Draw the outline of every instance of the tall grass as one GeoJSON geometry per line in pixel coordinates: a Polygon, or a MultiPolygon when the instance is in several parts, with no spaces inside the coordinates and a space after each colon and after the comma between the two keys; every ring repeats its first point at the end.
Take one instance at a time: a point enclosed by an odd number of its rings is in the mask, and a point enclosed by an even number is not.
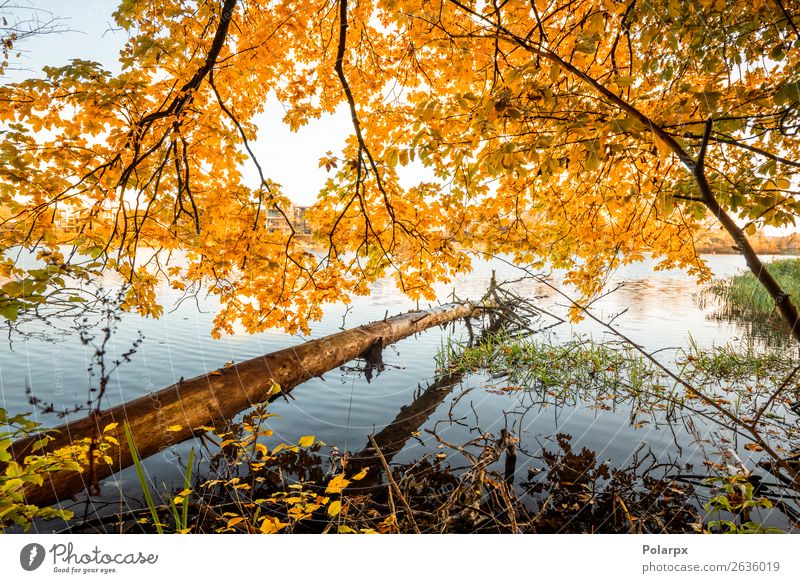
{"type": "Polygon", "coordinates": [[[562,341],[546,339],[517,337],[504,332],[486,336],[478,345],[466,346],[452,341],[441,347],[436,361],[442,369],[467,373],[485,371],[497,378],[503,377],[508,382],[534,391],[544,391],[553,396],[564,398],[590,394],[594,397],[610,393],[624,393],[637,397],[642,391],[653,390],[660,392],[665,388],[661,372],[629,346],[612,342],[599,343],[583,337],[562,341]]]}
{"type": "Polygon", "coordinates": [[[148,481],[147,480],[144,469],[133,439],[128,423],[124,423],[124,430],[128,447],[132,456],[137,475],[144,495],[147,507],[150,511],[153,522],[158,534],[164,534],[163,528],[158,515],[158,511],[154,502],[148,481]]]}
{"type": "MultiPolygon", "coordinates": [[[[752,273],[748,272],[738,275],[732,276],[714,284],[709,290],[732,308],[737,308],[754,316],[763,315],[774,315],[776,308],[775,302],[764,289],[752,273]]],[[[776,260],[767,264],[767,268],[785,292],[789,294],[796,303],[800,297],[800,259],[791,258],[776,260]]]]}
{"type": "MultiPolygon", "coordinates": [[[[610,341],[597,342],[587,338],[555,339],[532,337],[518,337],[501,332],[484,338],[479,344],[467,346],[452,340],[440,348],[437,360],[440,369],[465,373],[487,373],[494,379],[502,379],[516,389],[523,389],[552,397],[564,404],[610,400],[619,402],[630,399],[639,405],[657,408],[670,403],[682,403],[687,394],[695,399],[685,388],[635,349],[623,343],[610,341]]],[[[662,362],[668,369],[716,398],[751,399],[766,391],[774,390],[800,361],[797,350],[759,348],[756,344],[732,344],[702,348],[691,339],[687,346],[676,350],[662,362]]]]}

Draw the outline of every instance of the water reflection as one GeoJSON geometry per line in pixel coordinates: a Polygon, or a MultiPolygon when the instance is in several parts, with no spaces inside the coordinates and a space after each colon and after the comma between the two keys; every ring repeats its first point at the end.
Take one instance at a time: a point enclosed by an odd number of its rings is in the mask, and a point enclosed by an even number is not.
{"type": "Polygon", "coordinates": [[[669,476],[678,472],[681,468],[676,462],[663,463],[650,451],[637,450],[625,467],[612,468],[608,463],[598,460],[596,453],[585,446],[577,452],[571,444],[572,436],[558,433],[554,439],[557,449],[542,448],[541,458],[544,467],[530,468],[528,479],[522,483],[526,494],[536,499],[535,507],[537,532],[558,533],[568,532],[577,533],[665,533],[696,532],[702,528],[701,506],[691,487],[669,476]]]}
{"type": "Polygon", "coordinates": [[[794,341],[785,322],[777,316],[767,316],[756,314],[746,308],[719,297],[710,289],[706,289],[696,294],[696,300],[699,306],[706,312],[709,319],[722,323],[733,323],[742,330],[742,341],[749,343],[774,348],[785,347],[794,341]]]}
{"type": "MultiPolygon", "coordinates": [[[[523,500],[526,514],[513,515],[514,522],[545,530],[559,528],[551,494],[569,507],[590,491],[596,506],[574,522],[576,533],[593,521],[616,533],[632,527],[615,495],[628,488],[621,497],[633,517],[632,506],[652,501],[657,510],[644,521],[655,531],[689,491],[669,480],[666,469],[680,453],[683,474],[688,466],[700,467],[707,456],[701,442],[718,440],[708,428],[678,431],[660,415],[646,419],[634,405],[624,400],[554,400],[551,394],[508,390],[508,383],[477,374],[456,377],[437,371],[434,356],[449,336],[466,339],[469,332],[460,324],[447,330],[431,330],[383,352],[380,361],[334,371],[294,389],[294,399],[272,403],[270,425],[277,441],[296,443],[300,436],[313,435],[338,449],[298,454],[287,471],[300,480],[319,480],[330,474],[330,464],[347,461],[378,467],[367,440],[372,433],[397,479],[407,485],[409,497],[433,513],[463,481],[462,472],[472,466],[465,452],[487,462],[484,477],[508,488],[490,486],[504,529],[513,521],[503,496],[513,494],[523,500]],[[569,467],[586,469],[580,488],[553,491],[557,481],[568,482],[569,467]],[[656,464],[646,474],[654,482],[638,493],[631,488],[644,486],[643,466],[635,464],[645,457],[656,464]],[[513,484],[508,480],[511,455],[505,432],[514,438],[513,484]],[[635,465],[628,483],[622,477],[635,465]],[[539,523],[529,522],[541,511],[539,523]]],[[[123,354],[142,331],[145,341],[131,364],[113,374],[107,399],[111,406],[207,371],[306,340],[277,332],[210,339],[211,319],[217,307],[214,298],[198,297],[200,309],[191,302],[180,302],[181,293],[165,285],[158,289],[167,306],[176,306],[160,320],[147,320],[127,313],[109,347],[112,353],[123,354]]],[[[618,269],[609,284],[622,286],[594,306],[602,318],[625,312],[616,322],[622,331],[650,350],[684,346],[690,337],[701,347],[737,342],[751,334],[770,340],[757,323],[715,318],[712,308],[695,302],[696,282],[679,271],[654,271],[650,260],[618,269]]],[[[25,387],[57,408],[69,408],[85,396],[92,353],[67,328],[57,343],[31,336],[0,352],[0,378],[5,409],[28,411],[25,387]]],[[[416,307],[387,281],[374,284],[370,298],[357,298],[351,307],[330,306],[311,334],[317,337],[416,307]]],[[[520,272],[502,261],[474,261],[474,273],[437,288],[443,302],[454,292],[462,298],[480,299],[495,271],[498,280],[519,278],[520,272]]],[[[513,287],[518,294],[536,298],[543,309],[563,316],[567,307],[547,286],[525,280],[513,287]]],[[[161,486],[181,482],[184,469],[158,455],[144,464],[161,486]]],[[[605,338],[604,329],[589,321],[554,328],[554,338],[605,338]]],[[[493,513],[480,501],[463,499],[463,504],[474,509],[454,522],[452,528],[498,529],[497,521],[474,527],[483,512],[493,513]]],[[[743,267],[742,259],[732,256],[709,256],[707,260],[717,275],[729,275],[743,267]]],[[[135,497],[137,479],[129,469],[105,485],[106,497],[116,496],[115,483],[135,497]]],[[[689,530],[698,507],[674,519],[689,530]]],[[[176,445],[174,455],[185,458],[191,444],[176,445]]],[[[552,281],[558,286],[564,273],[554,272],[552,281]]],[[[276,475],[266,484],[285,484],[276,475]]],[[[54,424],[46,415],[39,422],[54,424]]]]}

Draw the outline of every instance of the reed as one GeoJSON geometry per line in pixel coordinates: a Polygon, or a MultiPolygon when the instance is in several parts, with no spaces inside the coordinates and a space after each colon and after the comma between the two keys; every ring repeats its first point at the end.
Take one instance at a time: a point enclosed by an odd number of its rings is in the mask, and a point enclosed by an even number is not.
{"type": "MultiPolygon", "coordinates": [[[[777,317],[775,302],[768,294],[752,273],[748,272],[726,278],[715,283],[708,289],[712,294],[730,306],[744,311],[753,316],[759,316],[768,315],[777,317]]],[[[767,268],[783,289],[797,302],[800,297],[800,259],[791,258],[775,260],[767,264],[767,268]]]]}

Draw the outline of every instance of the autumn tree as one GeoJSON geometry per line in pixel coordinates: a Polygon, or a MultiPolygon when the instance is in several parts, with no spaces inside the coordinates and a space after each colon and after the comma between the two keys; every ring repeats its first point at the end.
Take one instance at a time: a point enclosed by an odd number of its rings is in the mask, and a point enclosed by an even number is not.
{"type": "Polygon", "coordinates": [[[6,85],[0,91],[0,197],[3,258],[0,309],[7,318],[44,300],[70,277],[88,277],[99,269],[116,270],[130,285],[126,305],[145,314],[160,314],[154,285],[163,276],[180,288],[205,285],[222,300],[216,331],[230,330],[236,320],[252,332],[273,326],[305,330],[325,303],[367,293],[370,281],[389,275],[411,297],[432,297],[432,285],[470,268],[470,251],[513,254],[518,261],[545,262],[568,269],[568,278],[586,298],[598,293],[609,270],[652,252],[661,268],[680,266],[703,281],[711,275],[693,245],[700,228],[712,220],[727,232],[800,340],[797,310],[754,252],[747,238],[763,227],[793,225],[800,208],[797,189],[800,43],[797,3],[783,0],[550,0],[473,2],[452,0],[137,1],[124,0],[114,17],[132,36],[119,56],[123,72],[113,75],[99,63],[80,61],[46,69],[43,77],[6,85]],[[331,175],[307,216],[322,252],[312,252],[293,231],[288,193],[270,179],[270,162],[254,156],[255,118],[272,97],[286,107],[285,123],[295,129],[345,105],[354,126],[345,148],[320,161],[331,175]],[[35,250],[42,264],[28,272],[15,261],[17,249],[35,250]],[[75,233],[58,228],[59,212],[81,217],[75,233]],[[285,218],[286,229],[266,228],[268,210],[285,218]],[[249,185],[242,175],[247,164],[258,170],[259,183],[249,185]]]}

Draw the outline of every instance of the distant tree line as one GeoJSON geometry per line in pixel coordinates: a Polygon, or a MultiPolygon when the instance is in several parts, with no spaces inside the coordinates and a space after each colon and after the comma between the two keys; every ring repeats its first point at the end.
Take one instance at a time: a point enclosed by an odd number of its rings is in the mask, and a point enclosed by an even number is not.
{"type": "MultiPolygon", "coordinates": [[[[789,255],[800,254],[800,233],[793,233],[785,236],[772,236],[757,234],[751,236],[750,241],[758,254],[784,254],[789,255]]],[[[695,249],[699,253],[737,254],[739,250],[731,244],[730,238],[725,232],[721,231],[703,233],[697,240],[695,249]]]]}

